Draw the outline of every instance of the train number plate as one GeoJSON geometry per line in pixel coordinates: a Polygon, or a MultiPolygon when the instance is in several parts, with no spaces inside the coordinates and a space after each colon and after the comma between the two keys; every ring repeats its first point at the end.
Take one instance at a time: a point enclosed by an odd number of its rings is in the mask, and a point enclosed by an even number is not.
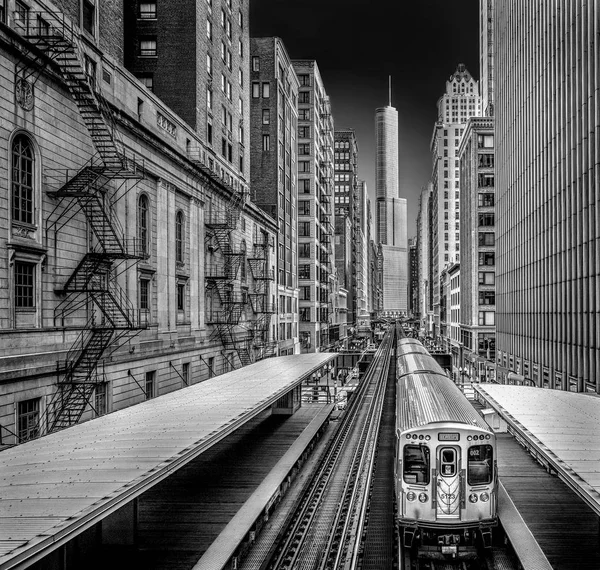
{"type": "Polygon", "coordinates": [[[446,433],[442,432],[438,434],[438,440],[441,441],[459,441],[460,439],[460,434],[458,433],[446,433]]]}

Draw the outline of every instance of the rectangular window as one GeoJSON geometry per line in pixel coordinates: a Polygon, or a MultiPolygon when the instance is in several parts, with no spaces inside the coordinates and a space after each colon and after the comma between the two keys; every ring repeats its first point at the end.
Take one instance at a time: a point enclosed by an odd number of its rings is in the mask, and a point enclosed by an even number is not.
{"type": "Polygon", "coordinates": [[[495,323],[495,312],[491,311],[479,311],[478,316],[478,326],[493,326],[495,323]]]}
{"type": "Polygon", "coordinates": [[[310,264],[301,264],[303,265],[299,265],[299,272],[298,277],[301,279],[310,279],[310,264]]]}
{"type": "Polygon", "coordinates": [[[494,285],[495,283],[495,273],[491,272],[479,272],[478,275],[478,279],[479,285],[494,285]]]}
{"type": "Polygon", "coordinates": [[[14,262],[14,304],[17,309],[35,309],[35,264],[18,261],[14,262]]]}
{"type": "Polygon", "coordinates": [[[411,484],[416,484],[425,485],[429,484],[430,470],[430,451],[428,447],[424,446],[410,445],[405,445],[403,453],[403,477],[405,482],[411,484]]]}
{"type": "Polygon", "coordinates": [[[157,55],[157,46],[156,39],[150,38],[147,38],[140,40],[139,51],[139,55],[142,57],[153,57],[157,55]]]}
{"type": "Polygon", "coordinates": [[[300,321],[303,322],[310,322],[310,307],[301,307],[300,310],[300,321]]]}
{"type": "Polygon", "coordinates": [[[177,283],[177,310],[180,311],[184,311],[185,309],[185,284],[181,283],[177,283]]]}
{"type": "Polygon", "coordinates": [[[270,124],[270,109],[263,109],[262,112],[262,124],[266,125],[270,124]]]}
{"type": "Polygon", "coordinates": [[[494,233],[492,232],[479,232],[478,235],[478,245],[483,247],[484,246],[493,246],[494,244],[494,233]]]}
{"type": "Polygon", "coordinates": [[[300,289],[299,294],[300,292],[300,300],[306,300],[310,301],[311,299],[311,286],[302,286],[298,289],[300,289]]]}
{"type": "Polygon", "coordinates": [[[94,401],[94,406],[97,417],[104,416],[107,412],[107,388],[108,384],[105,382],[101,382],[95,386],[94,401]]]}
{"type": "Polygon", "coordinates": [[[493,449],[491,445],[476,445],[468,448],[467,475],[468,484],[473,486],[478,485],[485,485],[491,483],[493,476],[493,449]]]}
{"type": "Polygon", "coordinates": [[[301,215],[310,215],[310,201],[303,200],[298,202],[298,214],[301,215]]]}
{"type": "Polygon", "coordinates": [[[190,364],[188,363],[183,363],[182,366],[182,378],[184,385],[188,386],[190,382],[190,364]]]}
{"type": "Polygon", "coordinates": [[[299,161],[298,164],[298,171],[304,173],[309,173],[310,171],[310,162],[308,161],[299,161]]]}
{"type": "Polygon", "coordinates": [[[482,213],[478,214],[478,225],[481,227],[492,227],[495,225],[494,222],[494,213],[482,213]]]}
{"type": "Polygon", "coordinates": [[[298,227],[298,235],[301,236],[306,237],[310,237],[310,222],[299,222],[298,227]]]}
{"type": "Polygon", "coordinates": [[[495,253],[493,252],[480,252],[478,257],[479,263],[478,261],[479,266],[494,266],[495,264],[495,253]]]}
{"type": "Polygon", "coordinates": [[[207,39],[210,41],[212,41],[212,23],[208,18],[207,20],[206,31],[207,39]]]}
{"type": "Polygon", "coordinates": [[[260,60],[258,56],[253,56],[252,59],[252,71],[256,72],[260,71],[260,60]]]}
{"type": "Polygon", "coordinates": [[[82,11],[82,26],[85,31],[90,34],[94,36],[95,34],[95,7],[94,3],[87,0],[83,0],[82,11]]]}
{"type": "Polygon", "coordinates": [[[478,196],[478,207],[493,207],[495,204],[494,194],[490,193],[479,193],[478,196]]]}
{"type": "Polygon", "coordinates": [[[155,397],[156,391],[155,381],[156,375],[156,371],[150,371],[145,373],[145,395],[146,401],[155,397]]]}
{"type": "Polygon", "coordinates": [[[307,156],[305,155],[310,155],[310,143],[299,143],[298,146],[298,155],[307,156]]]}
{"type": "Polygon", "coordinates": [[[310,102],[310,91],[300,91],[298,95],[298,103],[303,104],[309,104],[310,102]]]}
{"type": "Polygon", "coordinates": [[[301,258],[310,258],[311,256],[310,247],[310,243],[299,243],[298,246],[298,256],[301,258]]]}
{"type": "Polygon", "coordinates": [[[156,2],[144,2],[139,4],[139,19],[156,19],[156,2]]]}
{"type": "Polygon", "coordinates": [[[265,98],[269,98],[270,96],[270,84],[267,82],[263,82],[262,85],[262,97],[265,98]]]}
{"type": "Polygon", "coordinates": [[[140,289],[139,290],[139,306],[140,310],[144,311],[148,311],[150,307],[149,297],[150,281],[147,279],[140,279],[139,284],[140,289]]]}
{"type": "Polygon", "coordinates": [[[18,434],[18,439],[20,443],[31,440],[39,436],[39,431],[40,399],[38,398],[18,402],[17,414],[18,434]]]}
{"type": "Polygon", "coordinates": [[[254,98],[258,98],[260,95],[260,83],[258,82],[252,82],[252,97],[254,98]]]}
{"type": "Polygon", "coordinates": [[[214,375],[214,357],[209,357],[208,360],[207,364],[208,370],[208,378],[212,378],[214,375]]]}
{"type": "Polygon", "coordinates": [[[479,294],[479,305],[495,305],[495,292],[493,291],[480,291],[479,294]]]}
{"type": "Polygon", "coordinates": [[[263,146],[262,144],[263,151],[270,151],[270,135],[266,134],[263,134],[262,136],[263,146]]]}

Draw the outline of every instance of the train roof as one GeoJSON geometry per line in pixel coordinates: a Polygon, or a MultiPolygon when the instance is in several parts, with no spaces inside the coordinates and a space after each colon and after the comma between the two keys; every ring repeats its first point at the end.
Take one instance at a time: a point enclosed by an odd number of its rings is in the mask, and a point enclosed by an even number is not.
{"type": "Polygon", "coordinates": [[[489,427],[460,390],[446,375],[434,373],[409,373],[398,379],[397,388],[397,428],[400,432],[438,422],[453,422],[471,425],[489,431],[489,427]]]}

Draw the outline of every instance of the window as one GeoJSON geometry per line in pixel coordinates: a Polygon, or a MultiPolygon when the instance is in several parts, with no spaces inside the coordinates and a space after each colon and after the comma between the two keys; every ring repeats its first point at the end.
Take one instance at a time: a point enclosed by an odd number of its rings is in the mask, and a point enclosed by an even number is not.
{"type": "Polygon", "coordinates": [[[178,283],[177,286],[177,310],[182,313],[185,309],[185,283],[178,283]]]}
{"type": "Polygon", "coordinates": [[[457,456],[455,448],[442,448],[440,455],[440,474],[444,477],[453,477],[456,475],[457,465],[457,456]]]}
{"type": "Polygon", "coordinates": [[[483,247],[484,246],[493,246],[494,244],[494,233],[492,232],[479,232],[478,237],[478,245],[483,247]]]}
{"type": "Polygon", "coordinates": [[[262,137],[263,144],[262,147],[265,152],[270,150],[270,135],[266,134],[263,134],[262,137]]]}
{"type": "Polygon", "coordinates": [[[34,439],[39,436],[39,427],[40,399],[38,398],[18,402],[17,416],[18,430],[18,440],[20,443],[34,439]]]}
{"type": "Polygon", "coordinates": [[[148,254],[150,250],[149,235],[149,203],[148,198],[144,193],[139,197],[138,204],[138,228],[137,235],[139,244],[138,245],[142,254],[148,254]]]}
{"type": "Polygon", "coordinates": [[[156,2],[144,2],[139,4],[139,19],[156,19],[156,2]]]}
{"type": "Polygon", "coordinates": [[[213,70],[212,56],[209,54],[207,54],[206,63],[206,67],[208,75],[212,76],[213,70]]]}
{"type": "Polygon", "coordinates": [[[469,485],[484,485],[492,482],[493,470],[493,449],[491,445],[476,445],[468,448],[467,475],[469,485]]]}
{"type": "Polygon", "coordinates": [[[299,161],[298,164],[298,170],[299,172],[308,173],[310,172],[310,162],[308,161],[299,161]]]}
{"type": "Polygon", "coordinates": [[[310,279],[310,264],[301,264],[303,265],[299,265],[299,270],[298,277],[301,279],[310,279]]]}
{"type": "Polygon", "coordinates": [[[425,485],[429,484],[430,472],[430,452],[429,447],[412,445],[405,445],[403,453],[403,477],[405,482],[411,484],[420,484],[425,485]]]}
{"type": "Polygon", "coordinates": [[[176,262],[180,263],[184,263],[184,218],[183,214],[180,210],[176,215],[175,226],[175,230],[176,262]]]}
{"type": "Polygon", "coordinates": [[[208,87],[207,90],[207,108],[208,110],[212,110],[213,104],[213,95],[212,91],[210,87],[208,87]]]}
{"type": "Polygon", "coordinates": [[[310,179],[303,179],[299,180],[299,192],[302,193],[310,193],[311,189],[310,183],[310,179]]]}
{"type": "Polygon", "coordinates": [[[495,323],[495,311],[479,311],[478,316],[478,326],[493,326],[495,323]]]}
{"type": "Polygon", "coordinates": [[[262,85],[262,97],[265,98],[269,98],[270,96],[270,84],[267,82],[263,82],[262,85]]]}
{"type": "Polygon", "coordinates": [[[258,98],[260,95],[260,83],[258,82],[252,82],[252,97],[254,98],[258,98]]]}
{"type": "Polygon", "coordinates": [[[35,264],[21,261],[14,261],[14,305],[17,310],[35,309],[36,304],[35,293],[35,264]]]}
{"type": "Polygon", "coordinates": [[[299,109],[298,112],[298,118],[299,120],[303,120],[310,121],[310,111],[309,107],[304,109],[299,109]]]}
{"type": "Polygon", "coordinates": [[[479,266],[494,266],[495,264],[495,253],[493,252],[480,252],[478,257],[479,259],[479,266]]]}
{"type": "Polygon", "coordinates": [[[139,50],[139,55],[142,57],[153,57],[157,55],[157,46],[156,39],[152,38],[147,38],[140,40],[139,50]]]}
{"type": "Polygon", "coordinates": [[[15,137],[12,146],[12,217],[14,221],[30,224],[34,224],[34,194],[33,190],[34,176],[33,172],[34,162],[34,157],[32,143],[25,135],[19,135],[15,137]]]}
{"type": "Polygon", "coordinates": [[[17,0],[15,2],[15,13],[14,15],[15,19],[15,23],[20,27],[24,28],[28,28],[29,24],[29,8],[23,3],[17,0]]]}
{"type": "Polygon", "coordinates": [[[262,124],[266,125],[270,124],[270,109],[263,109],[262,112],[262,124]]]}
{"type": "Polygon", "coordinates": [[[309,138],[310,136],[310,127],[308,126],[302,126],[298,127],[298,137],[301,138],[309,138]]]}
{"type": "Polygon", "coordinates": [[[494,174],[490,173],[480,173],[478,176],[478,186],[484,188],[493,188],[494,186],[494,174]]]}
{"type": "Polygon", "coordinates": [[[493,135],[478,135],[478,148],[493,148],[494,144],[493,135]]]}
{"type": "Polygon", "coordinates": [[[479,294],[479,305],[495,305],[495,292],[493,291],[480,291],[479,294]]]}
{"type": "Polygon", "coordinates": [[[146,400],[154,398],[156,391],[155,381],[156,375],[156,371],[150,371],[145,373],[145,396],[146,400]]]}
{"type": "Polygon", "coordinates": [[[298,202],[298,215],[310,215],[310,201],[303,200],[298,202]]]}
{"type": "Polygon", "coordinates": [[[252,70],[253,72],[257,72],[260,71],[260,60],[258,56],[253,56],[252,59],[252,70]]]}
{"type": "Polygon", "coordinates": [[[94,407],[97,417],[104,416],[107,412],[107,382],[103,382],[95,385],[94,402],[94,407]]]}
{"type": "Polygon", "coordinates": [[[141,312],[146,314],[146,323],[147,321],[147,315],[149,311],[150,307],[150,279],[139,279],[139,308],[141,312]]]}
{"type": "Polygon", "coordinates": [[[310,307],[301,307],[300,309],[300,313],[299,317],[301,322],[310,322],[310,307]]]}
{"type": "Polygon", "coordinates": [[[95,35],[95,7],[94,3],[88,0],[83,0],[82,9],[82,26],[85,31],[91,35],[95,35]]]}
{"type": "Polygon", "coordinates": [[[495,205],[494,194],[490,193],[479,193],[478,196],[478,207],[492,207],[495,205]]]}
{"type": "Polygon", "coordinates": [[[309,104],[310,102],[310,91],[300,91],[298,95],[298,103],[303,104],[309,104]]]}
{"type": "Polygon", "coordinates": [[[182,366],[182,379],[185,386],[189,385],[189,381],[190,373],[189,375],[190,368],[190,364],[188,363],[183,363],[182,366]]]}
{"type": "Polygon", "coordinates": [[[207,20],[207,24],[206,29],[207,39],[210,41],[212,41],[212,23],[208,18],[207,20]]]}
{"type": "Polygon", "coordinates": [[[494,166],[494,154],[480,154],[478,158],[479,158],[479,167],[486,168],[493,168],[494,166]]]}
{"type": "Polygon", "coordinates": [[[310,258],[311,255],[310,250],[310,243],[299,243],[298,246],[298,256],[301,258],[310,258]]]}
{"type": "Polygon", "coordinates": [[[311,299],[311,286],[300,286],[299,290],[300,296],[300,300],[306,300],[310,301],[311,299]]]}
{"type": "Polygon", "coordinates": [[[311,235],[310,232],[310,222],[299,222],[298,225],[298,234],[299,236],[308,237],[311,235]]]}
{"type": "Polygon", "coordinates": [[[307,156],[305,155],[310,155],[310,143],[299,143],[298,146],[298,155],[307,156]]]}
{"type": "Polygon", "coordinates": [[[479,214],[478,215],[478,225],[481,227],[493,227],[494,225],[494,213],[481,213],[479,214]]]}
{"type": "Polygon", "coordinates": [[[479,272],[478,275],[478,279],[479,285],[494,285],[495,283],[495,273],[491,272],[479,272]]]}

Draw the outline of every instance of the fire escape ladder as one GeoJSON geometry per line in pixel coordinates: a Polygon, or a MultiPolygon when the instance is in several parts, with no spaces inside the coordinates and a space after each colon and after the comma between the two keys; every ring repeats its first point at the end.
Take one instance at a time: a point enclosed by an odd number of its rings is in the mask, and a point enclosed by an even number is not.
{"type": "Polygon", "coordinates": [[[91,308],[92,316],[70,351],[65,364],[59,363],[59,369],[65,374],[59,381],[59,387],[48,410],[47,423],[49,432],[69,426],[79,421],[97,385],[97,366],[105,351],[123,338],[144,328],[134,307],[114,278],[113,264],[119,260],[138,260],[147,257],[137,240],[128,240],[111,206],[109,192],[113,180],[139,180],[144,178],[143,166],[125,155],[123,145],[119,140],[113,112],[99,91],[95,73],[95,62],[85,54],[80,36],[80,30],[61,14],[50,11],[37,12],[29,11],[27,21],[15,20],[15,29],[27,42],[19,46],[22,56],[17,65],[18,79],[35,81],[46,66],[53,64],[57,67],[97,151],[97,155],[78,171],[68,171],[51,192],[57,198],[77,201],[97,241],[92,250],[85,255],[57,293],[79,297],[76,303],[63,302],[60,306],[65,310],[85,307],[83,294],[96,306],[91,308]],[[97,324],[98,310],[101,314],[101,323],[97,324]]]}

